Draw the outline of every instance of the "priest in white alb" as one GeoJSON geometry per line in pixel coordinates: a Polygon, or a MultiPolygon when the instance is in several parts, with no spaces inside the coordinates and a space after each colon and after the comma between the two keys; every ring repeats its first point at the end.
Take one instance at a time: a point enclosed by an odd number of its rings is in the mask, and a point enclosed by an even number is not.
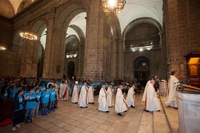
{"type": "Polygon", "coordinates": [[[134,105],[135,97],[135,93],[134,88],[135,90],[135,86],[133,83],[131,88],[129,88],[126,100],[128,107],[136,108],[135,107],[135,103],[134,105]]]}
{"type": "Polygon", "coordinates": [[[119,116],[122,116],[122,112],[126,112],[128,110],[128,106],[124,98],[124,95],[122,93],[123,85],[120,85],[118,89],[117,88],[116,99],[115,106],[115,110],[119,116]]]}
{"type": "Polygon", "coordinates": [[[107,96],[105,86],[103,83],[99,93],[98,101],[99,105],[98,110],[104,112],[108,113],[109,112],[108,107],[107,100],[107,96]]]}
{"type": "Polygon", "coordinates": [[[88,88],[86,82],[84,82],[84,84],[81,88],[79,98],[79,107],[82,108],[87,108],[88,100],[88,88]]]}
{"type": "Polygon", "coordinates": [[[73,89],[71,102],[75,104],[79,103],[78,102],[79,89],[78,85],[78,81],[76,81],[74,86],[73,89]]]}
{"type": "Polygon", "coordinates": [[[144,111],[148,112],[151,111],[160,111],[161,109],[161,107],[159,99],[157,97],[157,92],[156,94],[155,89],[153,85],[155,84],[155,76],[152,76],[150,79],[150,83],[148,83],[145,89],[146,89],[146,93],[145,98],[144,98],[146,102],[144,103],[146,103],[146,107],[145,107],[144,111]]]}
{"type": "Polygon", "coordinates": [[[61,100],[67,100],[68,98],[68,86],[64,80],[60,85],[61,95],[61,100]]]}
{"type": "Polygon", "coordinates": [[[170,77],[168,81],[168,95],[166,103],[166,105],[170,107],[174,107],[176,109],[178,108],[177,101],[176,93],[176,89],[179,84],[179,82],[178,77],[177,79],[178,73],[176,71],[172,71],[170,77]]]}
{"type": "Polygon", "coordinates": [[[90,86],[88,90],[88,103],[90,104],[94,104],[94,92],[95,90],[92,84],[90,84],[90,86]]]}
{"type": "Polygon", "coordinates": [[[112,99],[113,95],[113,91],[112,93],[113,89],[112,91],[112,85],[109,85],[107,91],[107,103],[109,108],[110,106],[110,109],[113,105],[113,97],[112,99]]]}

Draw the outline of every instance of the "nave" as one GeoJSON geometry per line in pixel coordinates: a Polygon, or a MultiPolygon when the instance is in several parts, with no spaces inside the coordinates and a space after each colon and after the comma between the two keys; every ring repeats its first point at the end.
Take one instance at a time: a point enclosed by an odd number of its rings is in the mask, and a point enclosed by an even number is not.
{"type": "MultiPolygon", "coordinates": [[[[142,97],[142,93],[140,94],[136,94],[135,103],[135,108],[131,108],[126,112],[122,113],[123,116],[118,116],[116,112],[114,111],[114,107],[108,109],[111,111],[108,113],[99,112],[97,109],[98,107],[98,96],[95,96],[95,104],[89,104],[87,108],[81,108],[76,104],[71,104],[71,98],[66,101],[58,101],[59,108],[54,112],[52,112],[46,116],[39,115],[33,118],[33,123],[26,124],[21,122],[21,127],[16,129],[15,133],[162,133],[168,133],[170,132],[165,115],[163,109],[159,112],[143,112],[143,102],[141,101],[142,97]]],[[[0,129],[0,133],[13,133],[11,126],[13,125],[9,125],[0,129]]],[[[173,112],[178,110],[172,109],[173,112]]]]}

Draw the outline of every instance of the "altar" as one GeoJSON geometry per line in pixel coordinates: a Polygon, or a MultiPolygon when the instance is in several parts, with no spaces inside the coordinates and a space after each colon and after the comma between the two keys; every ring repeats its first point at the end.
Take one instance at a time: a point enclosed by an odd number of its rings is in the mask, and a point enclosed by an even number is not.
{"type": "Polygon", "coordinates": [[[178,133],[200,133],[200,125],[199,127],[200,119],[200,88],[189,85],[184,85],[184,84],[178,88],[176,93],[178,100],[178,114],[179,124],[179,128],[177,129],[178,133]]]}

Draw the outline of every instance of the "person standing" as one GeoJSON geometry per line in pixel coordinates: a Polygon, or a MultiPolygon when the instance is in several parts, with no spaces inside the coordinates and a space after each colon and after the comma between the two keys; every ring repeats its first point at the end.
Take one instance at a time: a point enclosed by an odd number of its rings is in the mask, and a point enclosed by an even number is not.
{"type": "Polygon", "coordinates": [[[88,90],[88,103],[90,104],[94,104],[94,92],[95,90],[91,82],[89,89],[88,90]]]}
{"type": "Polygon", "coordinates": [[[87,108],[88,100],[88,88],[85,80],[83,87],[82,85],[79,98],[79,107],[82,108],[87,108]]]}
{"type": "Polygon", "coordinates": [[[49,106],[49,114],[51,111],[55,111],[54,108],[54,106],[56,98],[56,90],[54,89],[56,89],[54,85],[51,91],[49,91],[50,95],[49,97],[50,97],[49,101],[50,99],[49,106]]]}
{"type": "Polygon", "coordinates": [[[99,93],[98,101],[99,105],[98,110],[104,112],[108,113],[109,112],[108,107],[107,100],[107,96],[105,86],[103,83],[99,93]]]}
{"type": "Polygon", "coordinates": [[[69,96],[68,91],[68,86],[65,81],[63,81],[60,86],[61,94],[61,100],[67,100],[68,98],[68,94],[69,96]]]}
{"type": "Polygon", "coordinates": [[[19,128],[20,127],[19,120],[20,122],[21,113],[23,109],[23,103],[24,99],[23,92],[25,91],[21,90],[18,90],[18,91],[14,97],[14,108],[15,116],[13,120],[12,130],[15,131],[17,126],[19,128]]]}
{"type": "Polygon", "coordinates": [[[135,97],[135,93],[134,88],[135,90],[135,86],[133,83],[131,88],[129,88],[126,100],[128,107],[136,108],[135,107],[134,102],[135,97]]]}
{"type": "Polygon", "coordinates": [[[144,105],[144,111],[146,109],[146,105],[147,99],[146,100],[147,96],[147,86],[150,84],[150,80],[148,80],[145,87],[142,99],[143,102],[145,102],[144,105]]]}
{"type": "Polygon", "coordinates": [[[176,71],[172,71],[168,82],[168,97],[166,103],[166,105],[170,107],[175,107],[173,108],[178,109],[176,94],[176,88],[179,84],[179,81],[177,77],[178,77],[178,73],[176,71]]]}
{"type": "Polygon", "coordinates": [[[78,85],[78,81],[76,81],[74,86],[73,89],[71,102],[75,104],[79,103],[78,102],[79,89],[78,85]]]}
{"type": "Polygon", "coordinates": [[[42,116],[48,115],[47,112],[47,105],[48,107],[50,93],[49,92],[49,88],[46,88],[46,91],[42,93],[41,99],[42,105],[42,116]]]}
{"type": "Polygon", "coordinates": [[[39,110],[40,102],[41,95],[40,90],[39,88],[34,89],[36,90],[35,93],[37,100],[36,102],[35,100],[35,106],[33,110],[33,116],[39,115],[38,114],[39,110]]]}
{"type": "Polygon", "coordinates": [[[120,85],[118,89],[117,88],[116,99],[115,106],[115,110],[119,116],[122,116],[122,112],[126,112],[128,110],[128,106],[126,102],[122,93],[123,85],[120,85]]]}
{"type": "Polygon", "coordinates": [[[156,94],[154,86],[155,82],[155,76],[152,76],[150,79],[150,81],[147,85],[145,89],[146,89],[145,102],[145,107],[144,111],[148,112],[151,111],[160,111],[161,108],[159,100],[157,97],[157,94],[156,94]]]}
{"type": "Polygon", "coordinates": [[[31,88],[29,88],[29,92],[25,97],[26,103],[26,107],[25,120],[24,119],[25,123],[32,123],[33,109],[35,106],[35,102],[37,99],[33,89],[31,88]]]}
{"type": "Polygon", "coordinates": [[[113,92],[112,87],[112,85],[109,85],[107,91],[107,103],[109,108],[110,108],[113,106],[112,102],[113,104],[112,100],[113,100],[112,96],[113,94],[112,90],[113,92]]]}

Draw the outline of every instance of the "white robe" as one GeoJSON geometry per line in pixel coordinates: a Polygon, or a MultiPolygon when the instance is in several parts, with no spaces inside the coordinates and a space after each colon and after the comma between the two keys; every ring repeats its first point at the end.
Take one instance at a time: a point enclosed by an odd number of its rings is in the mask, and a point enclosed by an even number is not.
{"type": "Polygon", "coordinates": [[[134,89],[132,86],[128,91],[127,97],[126,100],[128,107],[132,106],[130,105],[135,106],[134,104],[135,94],[134,89]]]}
{"type": "Polygon", "coordinates": [[[79,97],[79,106],[82,107],[87,107],[88,101],[88,89],[84,84],[81,88],[81,89],[79,97]]]}
{"type": "Polygon", "coordinates": [[[142,100],[143,101],[145,102],[144,106],[144,110],[146,107],[146,103],[147,99],[146,101],[147,93],[147,87],[150,83],[150,79],[146,84],[143,95],[142,100]]]}
{"type": "Polygon", "coordinates": [[[157,97],[155,90],[155,89],[152,84],[153,83],[149,83],[147,87],[146,88],[146,99],[145,97],[146,101],[146,108],[145,109],[149,111],[156,111],[161,110],[160,102],[158,98],[157,97]]]}
{"type": "Polygon", "coordinates": [[[118,88],[117,91],[116,95],[115,110],[117,113],[121,113],[122,112],[127,111],[127,104],[125,100],[124,101],[124,97],[120,88],[118,88]]]}
{"type": "Polygon", "coordinates": [[[106,94],[106,90],[104,88],[100,88],[102,89],[100,90],[98,100],[99,106],[98,110],[101,111],[108,111],[108,107],[106,94]]]}
{"type": "Polygon", "coordinates": [[[113,101],[112,96],[113,93],[111,88],[109,87],[108,86],[107,93],[107,103],[109,107],[113,106],[113,105],[112,99],[113,101]]]}
{"type": "Polygon", "coordinates": [[[63,85],[63,82],[60,86],[61,94],[60,92],[61,96],[60,95],[62,101],[63,100],[67,100],[68,98],[69,93],[68,90],[69,92],[68,85],[64,83],[63,85]]]}
{"type": "Polygon", "coordinates": [[[78,85],[75,85],[73,89],[71,102],[74,103],[78,103],[78,99],[79,89],[78,85]]]}
{"type": "Polygon", "coordinates": [[[177,104],[176,92],[176,88],[179,84],[179,81],[175,76],[171,75],[169,80],[168,83],[168,97],[166,103],[167,106],[176,107],[177,108],[178,107],[177,104]]]}
{"type": "Polygon", "coordinates": [[[94,90],[93,86],[90,86],[88,90],[88,103],[94,103],[94,90]]]}

